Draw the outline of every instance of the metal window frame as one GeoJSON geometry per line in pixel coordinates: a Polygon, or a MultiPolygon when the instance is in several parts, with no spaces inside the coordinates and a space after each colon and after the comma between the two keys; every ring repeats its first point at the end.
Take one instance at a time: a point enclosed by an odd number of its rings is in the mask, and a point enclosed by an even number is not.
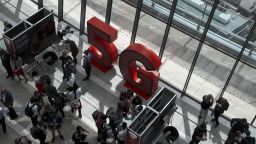
{"type": "Polygon", "coordinates": [[[132,33],[131,37],[130,44],[134,43],[136,38],[138,26],[139,24],[140,15],[142,6],[143,0],[138,0],[137,3],[136,11],[134,21],[132,33]]]}
{"type": "Polygon", "coordinates": [[[159,54],[159,56],[158,56],[161,61],[162,59],[162,58],[164,51],[166,47],[166,44],[169,36],[169,32],[172,24],[173,18],[176,8],[178,0],[173,0],[172,6],[170,12],[168,19],[167,25],[166,26],[164,35],[161,46],[159,54]]]}
{"type": "Polygon", "coordinates": [[[87,0],[81,0],[81,7],[80,22],[80,30],[79,28],[80,35],[83,34],[85,34],[85,26],[86,12],[86,8],[87,0]]]}
{"type": "Polygon", "coordinates": [[[43,0],[38,0],[38,10],[42,8],[43,6],[43,0]]]}
{"type": "Polygon", "coordinates": [[[58,22],[62,21],[63,19],[63,14],[64,4],[64,0],[58,0],[58,22]]]}
{"type": "Polygon", "coordinates": [[[105,19],[105,23],[110,24],[111,16],[112,12],[112,8],[113,0],[108,0],[107,5],[106,14],[105,19]]]}

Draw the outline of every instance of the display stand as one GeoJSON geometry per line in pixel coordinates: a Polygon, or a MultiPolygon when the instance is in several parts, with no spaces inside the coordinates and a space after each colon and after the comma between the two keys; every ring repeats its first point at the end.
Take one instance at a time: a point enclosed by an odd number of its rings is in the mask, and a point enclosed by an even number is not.
{"type": "Polygon", "coordinates": [[[3,36],[7,50],[10,55],[14,54],[21,57],[24,62],[28,63],[33,62],[34,58],[44,50],[50,46],[54,41],[52,40],[57,39],[57,38],[53,13],[43,8],[31,16],[21,22],[15,26],[4,33],[3,36]]]}
{"type": "Polygon", "coordinates": [[[128,128],[127,127],[126,143],[133,144],[147,144],[156,142],[159,136],[162,132],[165,126],[163,121],[165,116],[172,115],[176,109],[175,110],[176,100],[176,94],[169,90],[165,88],[162,88],[154,97],[142,111],[136,117],[132,122],[128,128]]]}

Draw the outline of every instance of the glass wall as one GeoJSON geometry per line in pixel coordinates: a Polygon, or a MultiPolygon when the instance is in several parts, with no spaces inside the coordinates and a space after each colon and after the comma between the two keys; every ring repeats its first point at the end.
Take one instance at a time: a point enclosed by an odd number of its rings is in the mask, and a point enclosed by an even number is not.
{"type": "Polygon", "coordinates": [[[228,99],[228,100],[230,104],[230,109],[226,114],[231,117],[243,117],[248,119],[248,121],[252,121],[256,113],[256,99],[255,95],[256,91],[256,77],[255,72],[256,74],[256,69],[252,68],[247,65],[243,63],[239,62],[227,88],[223,96],[224,98],[228,99]]]}
{"type": "MultiPolygon", "coordinates": [[[[208,32],[202,48],[200,52],[191,77],[189,81],[186,93],[201,102],[201,97],[205,94],[211,93],[215,98],[219,97],[230,73],[236,59],[224,54],[224,52],[237,57],[245,40],[246,39],[253,24],[252,18],[255,16],[245,7],[238,7],[244,3],[239,4],[231,0],[224,0],[219,3],[214,15],[208,32]]],[[[182,91],[198,46],[199,42],[207,20],[213,5],[214,0],[178,0],[178,2],[173,20],[172,26],[163,55],[162,64],[160,68],[161,78],[171,85],[176,87],[182,91]]],[[[255,49],[255,45],[256,36],[254,35],[244,53],[243,59],[245,63],[239,63],[231,80],[223,96],[229,100],[230,104],[230,109],[224,114],[230,117],[245,117],[250,121],[254,118],[256,109],[254,96],[255,92],[255,85],[256,81],[254,77],[256,70],[247,64],[256,65],[255,61],[256,59],[254,51],[249,51],[255,49]]],[[[172,0],[144,0],[136,37],[136,42],[144,44],[151,48],[158,54],[161,46],[163,37],[165,30],[167,21],[172,3],[172,0]]],[[[114,27],[118,29],[118,38],[115,43],[122,46],[117,49],[121,51],[127,47],[130,42],[137,2],[137,0],[113,0],[111,20],[110,24],[114,27]]],[[[74,25],[79,28],[80,10],[80,0],[64,0],[64,19],[71,22],[74,25]]],[[[92,17],[95,16],[104,21],[106,16],[107,0],[87,0],[86,21],[92,17]]],[[[43,5],[57,12],[57,1],[51,0],[45,0],[43,5]]]]}
{"type": "Polygon", "coordinates": [[[80,26],[80,22],[81,6],[81,0],[63,0],[64,3],[62,4],[64,5],[63,12],[63,19],[66,21],[79,28],[80,26]]]}
{"type": "Polygon", "coordinates": [[[198,58],[192,75],[187,89],[187,93],[195,98],[200,101],[202,100],[202,96],[207,94],[211,94],[217,99],[219,96],[225,83],[232,68],[236,60],[204,44],[201,50],[198,58]]]}
{"type": "Polygon", "coordinates": [[[183,89],[188,73],[189,70],[197,48],[199,43],[199,41],[177,30],[178,29],[171,28],[169,34],[169,35],[166,46],[163,56],[162,60],[162,64],[159,71],[161,73],[160,77],[166,81],[180,89],[183,89]]]}
{"type": "Polygon", "coordinates": [[[141,12],[140,17],[137,34],[136,39],[137,39],[136,42],[141,43],[152,49],[157,54],[159,54],[160,49],[163,38],[163,35],[165,30],[166,24],[158,20],[143,12],[141,12]]]}
{"type": "Polygon", "coordinates": [[[58,0],[43,0],[43,6],[49,10],[54,10],[52,11],[56,14],[58,14],[58,0]]]}
{"type": "Polygon", "coordinates": [[[117,48],[119,52],[119,53],[125,49],[130,43],[131,35],[133,27],[134,19],[136,10],[137,9],[121,1],[117,0],[113,0],[111,18],[110,25],[118,29],[118,39],[113,43],[120,45],[117,48]]]}
{"type": "MultiPolygon", "coordinates": [[[[107,6],[107,1],[109,0],[87,0],[87,6],[90,10],[91,8],[91,12],[93,11],[93,13],[91,13],[94,17],[95,16],[103,21],[105,21],[106,10],[107,6]]],[[[89,10],[89,15],[90,15],[90,11],[89,10]]],[[[88,12],[86,13],[87,15],[88,13],[88,12]]],[[[87,18],[90,19],[90,17],[87,18]]]]}

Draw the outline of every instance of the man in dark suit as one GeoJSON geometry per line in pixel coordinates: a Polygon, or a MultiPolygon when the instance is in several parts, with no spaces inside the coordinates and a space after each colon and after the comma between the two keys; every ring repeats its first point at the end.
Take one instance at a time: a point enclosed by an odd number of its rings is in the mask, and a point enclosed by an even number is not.
{"type": "Polygon", "coordinates": [[[4,49],[0,48],[0,56],[2,63],[2,64],[6,70],[8,74],[6,78],[12,77],[11,78],[13,79],[14,78],[13,71],[13,70],[10,63],[10,56],[4,49]]]}

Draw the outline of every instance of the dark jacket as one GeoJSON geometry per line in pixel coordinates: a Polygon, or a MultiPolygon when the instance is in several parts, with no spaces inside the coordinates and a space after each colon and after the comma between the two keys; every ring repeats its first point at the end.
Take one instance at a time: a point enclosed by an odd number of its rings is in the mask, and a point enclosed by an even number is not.
{"type": "Polygon", "coordinates": [[[11,92],[5,89],[6,90],[2,90],[0,94],[1,94],[1,98],[5,106],[10,107],[14,106],[13,105],[13,97],[11,92]]]}
{"type": "Polygon", "coordinates": [[[6,52],[4,52],[1,56],[2,65],[5,66],[10,65],[10,55],[6,52]]]}
{"type": "Polygon", "coordinates": [[[204,96],[203,97],[203,101],[201,103],[201,108],[205,110],[210,108],[212,106],[213,102],[213,97],[210,95],[206,95],[204,96]]]}

